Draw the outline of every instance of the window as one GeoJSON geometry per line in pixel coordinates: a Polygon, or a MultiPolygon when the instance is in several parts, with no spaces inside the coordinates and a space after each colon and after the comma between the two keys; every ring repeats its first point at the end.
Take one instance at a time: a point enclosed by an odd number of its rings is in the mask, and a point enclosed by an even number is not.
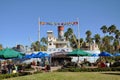
{"type": "Polygon", "coordinates": [[[49,45],[52,45],[50,42],[49,45]]]}

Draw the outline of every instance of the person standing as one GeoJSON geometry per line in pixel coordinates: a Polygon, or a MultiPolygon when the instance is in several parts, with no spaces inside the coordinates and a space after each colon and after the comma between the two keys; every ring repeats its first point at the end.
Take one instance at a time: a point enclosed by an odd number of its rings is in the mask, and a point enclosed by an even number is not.
{"type": "Polygon", "coordinates": [[[47,72],[51,70],[50,65],[48,59],[46,59],[45,62],[45,71],[47,72]]]}
{"type": "Polygon", "coordinates": [[[106,63],[106,67],[110,67],[110,64],[107,60],[106,63]]]}
{"type": "Polygon", "coordinates": [[[7,66],[8,72],[9,74],[13,72],[12,71],[13,66],[12,62],[9,62],[7,66]]]}

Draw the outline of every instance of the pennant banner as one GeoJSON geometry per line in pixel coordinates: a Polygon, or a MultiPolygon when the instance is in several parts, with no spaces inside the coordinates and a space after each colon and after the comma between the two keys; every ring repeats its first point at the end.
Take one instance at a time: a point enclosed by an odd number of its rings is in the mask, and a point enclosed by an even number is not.
{"type": "Polygon", "coordinates": [[[40,25],[48,25],[61,26],[68,26],[77,25],[79,23],[77,22],[65,22],[61,23],[51,22],[39,22],[40,25]]]}

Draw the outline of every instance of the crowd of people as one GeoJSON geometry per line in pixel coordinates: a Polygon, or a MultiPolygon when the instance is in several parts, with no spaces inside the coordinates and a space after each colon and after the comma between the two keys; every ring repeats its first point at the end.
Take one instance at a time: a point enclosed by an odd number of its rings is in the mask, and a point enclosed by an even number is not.
{"type": "Polygon", "coordinates": [[[30,63],[31,69],[32,67],[35,71],[39,71],[43,70],[47,72],[51,70],[49,61],[47,60],[49,59],[45,59],[45,61],[41,63],[40,61],[35,62],[37,61],[33,61],[30,63]]]}
{"type": "Polygon", "coordinates": [[[30,70],[30,68],[34,70],[34,71],[38,71],[43,70],[47,72],[49,72],[51,69],[49,61],[46,59],[43,66],[43,64],[40,63],[42,62],[36,61],[38,62],[34,61],[33,60],[30,64],[26,64],[26,65],[19,63],[20,64],[16,64],[11,61],[6,61],[0,62],[0,72],[1,74],[5,74],[18,73],[25,71],[25,69],[29,68],[30,70]],[[28,68],[28,66],[29,66],[29,67],[28,68]]]}
{"type": "Polygon", "coordinates": [[[8,74],[6,73],[10,74],[13,73],[22,72],[24,69],[24,65],[22,64],[15,64],[11,61],[4,61],[0,63],[0,72],[3,74],[8,74]]]}
{"type": "MultiPolygon", "coordinates": [[[[20,64],[16,64],[11,61],[6,61],[0,62],[0,73],[5,74],[18,73],[23,72],[27,67],[28,69],[28,64],[30,69],[31,67],[34,71],[38,71],[45,70],[43,71],[47,72],[51,71],[51,67],[50,63],[48,59],[45,59],[43,63],[43,61],[32,61],[29,65],[28,63],[26,68],[26,65],[19,63],[20,64]]],[[[101,60],[94,63],[89,63],[91,62],[87,61],[87,59],[82,60],[84,61],[80,61],[80,60],[76,62],[74,62],[74,63],[68,60],[69,61],[65,61],[64,59],[63,65],[60,67],[66,67],[73,66],[82,68],[93,67],[103,68],[107,67],[110,68],[108,67],[113,67],[120,66],[120,60],[119,60],[112,62],[105,60],[101,60]]]]}
{"type": "Polygon", "coordinates": [[[108,60],[110,61],[106,60],[100,60],[93,63],[90,62],[86,59],[82,60],[84,61],[79,60],[76,62],[70,62],[72,61],[65,62],[63,66],[61,67],[64,68],[73,67],[86,68],[107,68],[120,66],[120,60],[112,61],[108,60]]]}

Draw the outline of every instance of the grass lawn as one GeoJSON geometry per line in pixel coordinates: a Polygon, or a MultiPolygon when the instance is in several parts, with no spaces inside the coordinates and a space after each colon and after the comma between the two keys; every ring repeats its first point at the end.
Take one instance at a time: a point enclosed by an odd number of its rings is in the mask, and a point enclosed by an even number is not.
{"type": "Polygon", "coordinates": [[[45,73],[41,73],[25,76],[12,78],[6,79],[3,80],[120,80],[120,72],[43,72],[45,73]]]}

